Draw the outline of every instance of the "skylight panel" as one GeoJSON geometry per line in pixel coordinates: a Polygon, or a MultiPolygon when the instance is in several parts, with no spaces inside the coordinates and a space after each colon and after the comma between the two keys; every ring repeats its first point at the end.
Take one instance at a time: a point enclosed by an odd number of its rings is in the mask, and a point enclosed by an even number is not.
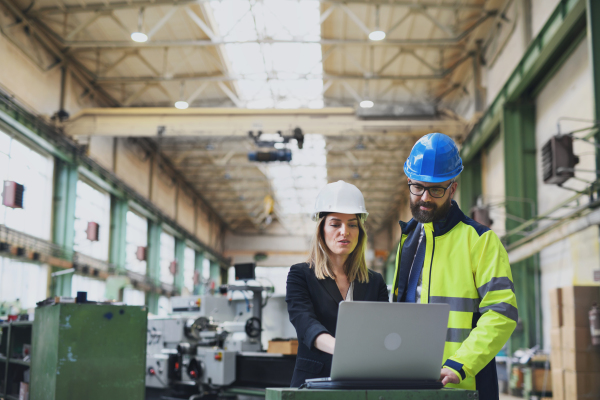
{"type": "Polygon", "coordinates": [[[238,94],[243,105],[247,108],[299,108],[304,107],[323,108],[323,74],[321,46],[318,42],[320,38],[320,3],[316,1],[268,0],[259,1],[251,0],[233,0],[225,2],[215,1],[211,2],[218,28],[225,40],[239,42],[224,45],[225,51],[231,63],[230,74],[236,78],[238,94]]]}

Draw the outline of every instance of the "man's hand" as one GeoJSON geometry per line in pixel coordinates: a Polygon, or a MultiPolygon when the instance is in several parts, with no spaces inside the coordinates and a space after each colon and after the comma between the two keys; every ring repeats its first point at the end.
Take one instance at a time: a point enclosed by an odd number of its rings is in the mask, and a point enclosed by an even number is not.
{"type": "Polygon", "coordinates": [[[455,372],[447,368],[442,368],[441,371],[440,379],[443,385],[445,386],[449,383],[457,384],[461,382],[460,381],[459,378],[455,372]]]}

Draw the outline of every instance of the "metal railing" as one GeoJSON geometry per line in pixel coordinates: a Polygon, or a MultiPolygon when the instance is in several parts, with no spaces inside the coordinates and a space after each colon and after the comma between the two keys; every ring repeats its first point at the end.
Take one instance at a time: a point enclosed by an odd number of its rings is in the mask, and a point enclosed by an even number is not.
{"type": "Polygon", "coordinates": [[[173,295],[177,294],[177,290],[174,285],[163,283],[156,283],[152,278],[147,275],[128,270],[118,268],[113,264],[106,261],[100,260],[76,251],[73,256],[73,268],[79,273],[102,279],[106,279],[109,276],[126,276],[134,287],[149,292],[155,292],[167,295],[173,295]]]}
{"type": "Polygon", "coordinates": [[[71,256],[62,246],[26,233],[15,230],[0,223],[0,251],[16,256],[21,256],[29,258],[30,260],[43,262],[49,257],[59,258],[65,260],[70,260],[71,256]]]}

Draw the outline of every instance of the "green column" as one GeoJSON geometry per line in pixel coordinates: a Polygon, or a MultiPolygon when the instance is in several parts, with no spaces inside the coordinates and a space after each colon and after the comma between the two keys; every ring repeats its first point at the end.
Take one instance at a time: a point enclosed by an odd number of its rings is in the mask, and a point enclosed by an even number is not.
{"type": "MultiPolygon", "coordinates": [[[[597,0],[587,0],[586,19],[587,17],[587,34],[592,76],[594,100],[594,118],[596,121],[600,120],[600,5],[597,0]]],[[[600,172],[600,149],[596,147],[596,170],[600,172]]],[[[595,136],[596,143],[600,143],[600,130],[597,130],[595,136]]],[[[600,173],[596,172],[597,179],[600,179],[600,173]]],[[[596,194],[600,197],[600,191],[596,194]]]]}
{"type": "Polygon", "coordinates": [[[210,279],[215,282],[215,287],[218,287],[221,283],[221,270],[220,266],[216,261],[210,260],[210,279]]]}
{"type": "MultiPolygon", "coordinates": [[[[156,287],[160,287],[160,238],[162,230],[160,223],[149,221],[147,255],[147,275],[156,287]]],[[[159,293],[153,290],[147,293],[146,300],[149,312],[154,314],[158,314],[158,305],[159,293]]]]}
{"type": "MultiPolygon", "coordinates": [[[[52,232],[53,242],[61,246],[64,250],[66,258],[72,259],[75,233],[74,225],[75,219],[75,212],[76,192],[78,176],[77,166],[69,164],[61,160],[57,159],[55,169],[54,193],[53,204],[53,228],[52,232]]],[[[53,295],[60,296],[71,296],[71,288],[72,274],[61,274],[54,278],[53,286],[53,295]]],[[[53,272],[60,271],[60,268],[53,268],[53,272]]]]}
{"type": "Polygon", "coordinates": [[[223,266],[219,265],[220,271],[221,280],[220,278],[220,284],[223,285],[228,283],[228,268],[223,266]]]}
{"type": "Polygon", "coordinates": [[[62,268],[52,267],[52,273],[59,273],[59,275],[53,277],[51,284],[51,292],[53,296],[60,296],[71,297],[72,293],[72,278],[73,274],[72,272],[62,273],[60,272],[66,272],[62,268]]]}
{"type": "Polygon", "coordinates": [[[202,284],[203,275],[203,271],[204,253],[200,251],[196,251],[195,254],[195,271],[199,276],[199,283],[194,285],[194,295],[199,295],[204,294],[204,287],[202,284]]]}
{"type": "MultiPolygon", "coordinates": [[[[533,101],[524,100],[519,102],[505,105],[503,112],[503,122],[505,169],[505,197],[512,199],[506,202],[506,230],[508,231],[520,225],[522,220],[528,220],[535,216],[528,199],[537,204],[536,146],[535,133],[535,107],[533,101]]],[[[540,283],[538,254],[523,261],[511,265],[521,323],[511,337],[511,349],[530,348],[536,344],[536,294],[535,287],[540,283]]],[[[513,235],[507,238],[509,244],[521,238],[523,235],[513,235]]]]}
{"type": "Polygon", "coordinates": [[[467,163],[465,163],[463,172],[461,174],[459,179],[460,199],[460,208],[466,215],[470,215],[470,210],[476,203],[477,197],[482,194],[481,160],[480,154],[478,154],[467,163]]]}
{"type": "Polygon", "coordinates": [[[177,261],[177,272],[174,278],[174,285],[177,291],[181,294],[184,286],[184,264],[185,250],[186,246],[184,241],[180,239],[176,238],[175,249],[175,258],[177,261]]]}
{"type": "MultiPolygon", "coordinates": [[[[587,0],[587,10],[586,14],[587,20],[587,34],[592,74],[594,101],[594,120],[600,120],[600,3],[596,0],[587,0]]],[[[600,171],[600,150],[596,148],[596,169],[600,171]]],[[[596,142],[600,144],[600,129],[596,133],[596,142]]],[[[600,173],[597,173],[597,177],[600,178],[600,173]]]]}
{"type": "Polygon", "coordinates": [[[119,198],[115,196],[111,196],[111,220],[110,233],[109,256],[109,262],[115,266],[118,270],[123,271],[125,270],[126,258],[126,233],[128,205],[126,200],[119,198]]]}

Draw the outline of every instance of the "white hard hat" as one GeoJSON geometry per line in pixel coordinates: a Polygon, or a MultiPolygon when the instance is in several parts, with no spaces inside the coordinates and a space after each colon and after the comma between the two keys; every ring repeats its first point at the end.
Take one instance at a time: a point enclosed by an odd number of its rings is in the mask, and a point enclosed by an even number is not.
{"type": "Polygon", "coordinates": [[[361,214],[361,219],[364,223],[368,215],[365,205],[364,197],[359,189],[354,185],[340,180],[334,183],[327,184],[320,192],[316,200],[314,211],[312,215],[313,221],[318,221],[320,212],[351,214],[361,214]]]}

